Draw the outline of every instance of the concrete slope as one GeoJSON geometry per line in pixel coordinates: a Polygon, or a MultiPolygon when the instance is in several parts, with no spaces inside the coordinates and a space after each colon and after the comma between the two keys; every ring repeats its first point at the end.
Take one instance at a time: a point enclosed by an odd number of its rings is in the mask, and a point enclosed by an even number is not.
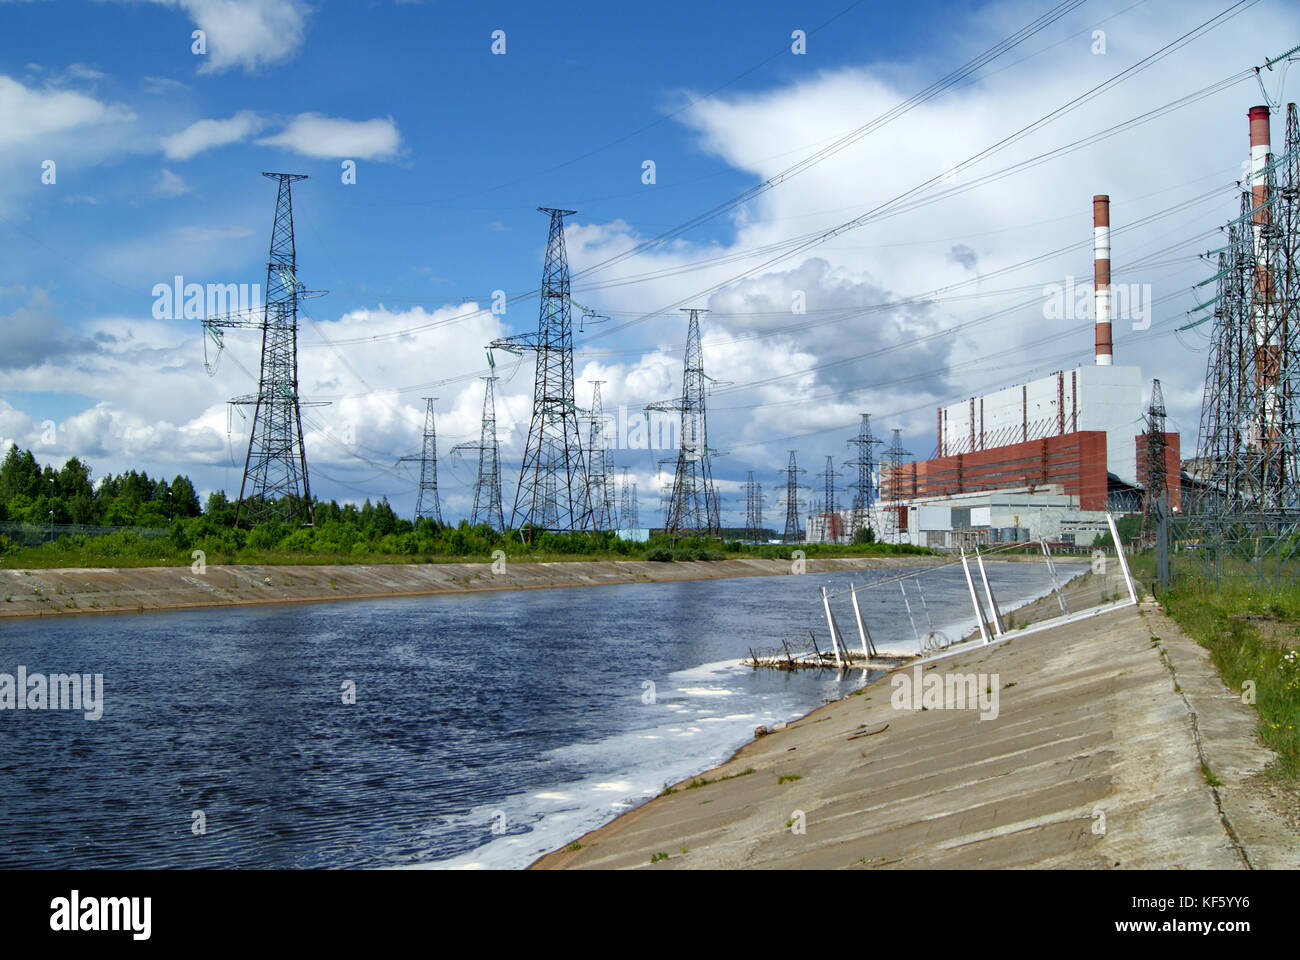
{"type": "MultiPolygon", "coordinates": [[[[0,617],[123,612],[424,595],[459,592],[664,582],[720,578],[791,575],[792,563],[786,560],[732,559],[708,562],[591,561],[543,563],[510,561],[494,571],[491,563],[222,566],[209,564],[201,575],[184,566],[99,569],[74,568],[22,570],[0,569],[0,617]]],[[[805,561],[807,573],[941,563],[938,557],[913,556],[881,558],[836,558],[805,561]]]]}
{"type": "Polygon", "coordinates": [[[1256,737],[1254,711],[1224,689],[1198,646],[1148,604],[972,651],[928,666],[924,674],[981,674],[977,682],[998,691],[998,716],[983,720],[975,709],[895,709],[889,677],[749,745],[704,779],[730,779],[663,795],[537,863],[538,868],[827,868],[906,867],[1233,868],[1298,866],[1296,835],[1252,794],[1251,779],[1270,759],[1256,737]],[[1213,789],[1202,769],[1203,761],[1223,786],[1213,789]]]}

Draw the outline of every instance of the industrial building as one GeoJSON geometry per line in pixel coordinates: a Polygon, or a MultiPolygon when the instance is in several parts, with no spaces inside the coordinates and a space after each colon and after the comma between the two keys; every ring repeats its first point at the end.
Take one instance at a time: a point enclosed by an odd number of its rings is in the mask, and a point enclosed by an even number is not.
{"type": "MultiPolygon", "coordinates": [[[[870,508],[867,523],[882,541],[945,548],[1045,538],[1086,547],[1106,529],[1106,512],[1132,512],[1141,509],[1147,461],[1144,409],[1145,384],[1140,367],[1114,364],[1110,275],[1109,196],[1094,196],[1094,268],[1095,362],[938,408],[935,451],[930,459],[914,462],[883,461],[878,472],[880,500],[870,508]]],[[[836,527],[855,530],[862,524],[854,510],[833,515],[819,514],[808,518],[808,541],[834,540],[836,527]]],[[[1164,433],[1164,454],[1171,508],[1180,507],[1179,435],[1164,433]]]]}

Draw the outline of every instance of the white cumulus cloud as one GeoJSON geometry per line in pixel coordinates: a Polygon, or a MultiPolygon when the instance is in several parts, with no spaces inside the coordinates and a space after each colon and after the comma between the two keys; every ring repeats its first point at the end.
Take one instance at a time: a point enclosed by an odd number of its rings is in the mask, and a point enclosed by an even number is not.
{"type": "Polygon", "coordinates": [[[257,141],[260,145],[277,146],[308,157],[319,158],[386,159],[396,156],[402,145],[401,135],[392,117],[359,121],[328,117],[315,113],[305,113],[297,116],[279,133],[257,141]]]}
{"type": "Polygon", "coordinates": [[[152,0],[160,5],[183,10],[197,27],[205,32],[206,54],[197,57],[200,61],[197,72],[201,74],[219,73],[239,66],[248,72],[290,59],[303,44],[308,7],[299,0],[152,0]]]}
{"type": "Polygon", "coordinates": [[[206,119],[195,122],[178,133],[162,138],[161,145],[167,159],[183,161],[207,150],[241,141],[261,130],[262,122],[256,114],[248,110],[244,110],[227,119],[206,119]]]}
{"type": "Polygon", "coordinates": [[[0,153],[10,147],[36,141],[80,127],[129,120],[133,118],[132,112],[123,107],[103,103],[89,96],[73,91],[30,88],[7,76],[0,75],[0,153]]]}

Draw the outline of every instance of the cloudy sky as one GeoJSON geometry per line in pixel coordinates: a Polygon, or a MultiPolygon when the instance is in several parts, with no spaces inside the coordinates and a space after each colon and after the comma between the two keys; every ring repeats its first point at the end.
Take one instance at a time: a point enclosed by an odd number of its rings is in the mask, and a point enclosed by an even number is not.
{"type": "MultiPolygon", "coordinates": [[[[794,448],[815,498],[828,454],[842,471],[860,412],[870,412],[878,435],[901,427],[907,450],[922,458],[935,450],[935,406],[1092,360],[1091,319],[1046,310],[1048,285],[1091,278],[1092,194],[1111,194],[1115,283],[1133,284],[1149,314],[1115,324],[1115,359],[1159,379],[1186,452],[1194,446],[1204,369],[1204,334],[1177,333],[1209,268],[1196,255],[1220,245],[1215,228],[1235,214],[1251,105],[1296,98],[1300,75],[1252,68],[1300,43],[1300,6],[1283,0],[1089,0],[746,3],[742,18],[733,2],[569,5],[263,0],[0,0],[0,436],[56,463],[80,455],[98,475],[131,467],[237,493],[250,424],[227,399],[255,392],[259,344],[254,330],[231,332],[210,376],[198,318],[158,316],[155,284],[262,284],[276,190],[261,170],[309,174],[294,191],[299,279],[328,295],[308,301],[299,340],[308,452],[314,494],[354,501],[386,495],[401,513],[413,510],[417,472],[394,461],[419,450],[425,396],[436,396],[444,517],[460,518],[470,508],[476,458],[449,451],[478,437],[488,341],[534,329],[547,223],[537,205],[574,208],[567,235],[575,300],[610,318],[575,331],[579,406],[601,380],[606,413],[628,418],[680,391],[686,305],[703,307],[710,435],[725,524],[743,524],[746,471],[764,483],[766,523],[780,527],[780,470],[794,448]]],[[[508,516],[531,403],[531,361],[497,353],[498,409],[508,516]]],[[[612,463],[638,481],[642,523],[658,522],[661,450],[618,450],[612,463]]],[[[1274,145],[1281,146],[1285,114],[1274,114],[1274,145]]]]}

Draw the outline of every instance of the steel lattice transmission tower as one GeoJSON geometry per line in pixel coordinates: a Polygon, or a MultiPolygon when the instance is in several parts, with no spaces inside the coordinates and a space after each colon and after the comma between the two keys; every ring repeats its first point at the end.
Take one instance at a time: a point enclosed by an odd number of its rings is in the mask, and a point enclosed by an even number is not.
{"type": "Polygon", "coordinates": [[[763,539],[762,499],[762,489],[761,484],[755,480],[753,470],[747,472],[746,485],[746,511],[745,540],[752,542],[757,542],[763,539]]]}
{"type": "MultiPolygon", "coordinates": [[[[673,484],[670,480],[661,480],[660,485],[660,512],[665,522],[665,532],[667,529],[667,519],[669,514],[673,484]]],[[[658,461],[659,468],[657,477],[663,478],[666,464],[675,464],[676,460],[668,459],[658,461]]]]}
{"type": "Polygon", "coordinates": [[[885,513],[883,526],[888,541],[892,542],[899,533],[899,510],[904,508],[896,506],[905,494],[902,481],[902,470],[903,458],[912,455],[903,448],[901,429],[894,429],[892,443],[883,454],[882,465],[882,499],[893,504],[885,513]]]}
{"type": "Polygon", "coordinates": [[[718,501],[711,473],[710,449],[707,444],[706,383],[710,378],[704,372],[698,315],[709,311],[697,308],[683,309],[689,315],[681,401],[663,401],[646,406],[648,411],[680,413],[680,440],[672,490],[667,507],[664,531],[670,535],[688,534],[719,536],[721,527],[718,501]]]}
{"type": "Polygon", "coordinates": [[[1153,537],[1159,520],[1158,511],[1162,506],[1167,492],[1166,437],[1166,411],[1159,379],[1154,379],[1151,398],[1145,420],[1143,459],[1145,470],[1145,486],[1143,500],[1143,529],[1146,536],[1153,537]]]}
{"type": "Polygon", "coordinates": [[[516,352],[531,350],[536,354],[533,407],[510,526],[566,532],[591,529],[591,512],[587,498],[587,481],[574,394],[573,351],[571,319],[570,277],[565,244],[563,218],[577,211],[538,207],[551,218],[540,292],[539,324],[536,334],[525,334],[494,341],[491,347],[516,352]]]}
{"type": "Polygon", "coordinates": [[[592,381],[593,389],[592,407],[586,418],[589,424],[587,474],[587,500],[591,513],[591,528],[598,531],[615,529],[613,494],[609,458],[604,437],[607,420],[603,413],[601,386],[605,381],[592,381]]]}
{"type": "Polygon", "coordinates": [[[802,542],[804,535],[799,523],[798,474],[807,472],[796,465],[796,451],[790,450],[788,467],[783,471],[786,475],[786,521],[783,542],[787,543],[802,542]]]}
{"type": "Polygon", "coordinates": [[[474,503],[470,521],[471,526],[486,525],[499,532],[505,532],[499,462],[499,444],[496,429],[495,404],[495,384],[499,378],[494,375],[482,378],[485,386],[480,439],[478,444],[459,444],[452,448],[452,452],[475,451],[478,456],[478,468],[474,490],[474,503]]]}
{"type": "Polygon", "coordinates": [[[278,192],[267,266],[264,306],[259,317],[234,314],[204,319],[203,328],[220,350],[224,329],[259,327],[264,333],[257,395],[232,399],[231,404],[254,406],[254,415],[236,514],[236,525],[276,521],[313,523],[313,510],[303,435],[297,361],[297,318],[299,301],[324,291],[308,292],[297,279],[292,204],[292,183],[307,179],[306,175],[263,172],[263,176],[277,181],[278,192]]]}
{"type": "Polygon", "coordinates": [[[437,478],[436,426],[433,404],[437,398],[426,397],[426,412],[423,429],[421,453],[418,457],[400,457],[398,462],[420,462],[420,477],[414,521],[417,526],[422,519],[429,519],[441,526],[443,522],[441,517],[437,478]]]}
{"type": "Polygon", "coordinates": [[[825,480],[824,494],[825,498],[822,514],[825,520],[826,527],[823,534],[827,542],[837,542],[838,538],[832,533],[832,527],[835,523],[836,507],[836,493],[835,478],[840,475],[835,470],[833,456],[827,455],[825,470],[816,476],[825,480]]]}
{"type": "Polygon", "coordinates": [[[1217,576],[1226,564],[1272,584],[1293,581],[1300,523],[1300,125],[1295,104],[1287,105],[1286,146],[1280,157],[1271,151],[1268,106],[1250,109],[1251,172],[1241,198],[1240,215],[1227,225],[1228,246],[1218,252],[1216,274],[1204,283],[1216,283],[1212,315],[1186,325],[1190,327],[1213,318],[1197,454],[1185,502],[1189,542],[1217,576]]]}
{"type": "Polygon", "coordinates": [[[853,540],[859,530],[870,527],[870,511],[875,501],[874,475],[876,468],[876,455],[873,447],[883,444],[883,440],[874,437],[870,424],[870,414],[862,413],[858,435],[846,442],[857,447],[857,455],[844,465],[857,468],[857,481],[849,486],[854,491],[851,521],[847,533],[848,540],[853,540]]]}
{"type": "Polygon", "coordinates": [[[635,482],[629,482],[628,467],[622,467],[620,498],[620,505],[618,517],[618,529],[629,532],[639,529],[639,507],[635,482]]]}

